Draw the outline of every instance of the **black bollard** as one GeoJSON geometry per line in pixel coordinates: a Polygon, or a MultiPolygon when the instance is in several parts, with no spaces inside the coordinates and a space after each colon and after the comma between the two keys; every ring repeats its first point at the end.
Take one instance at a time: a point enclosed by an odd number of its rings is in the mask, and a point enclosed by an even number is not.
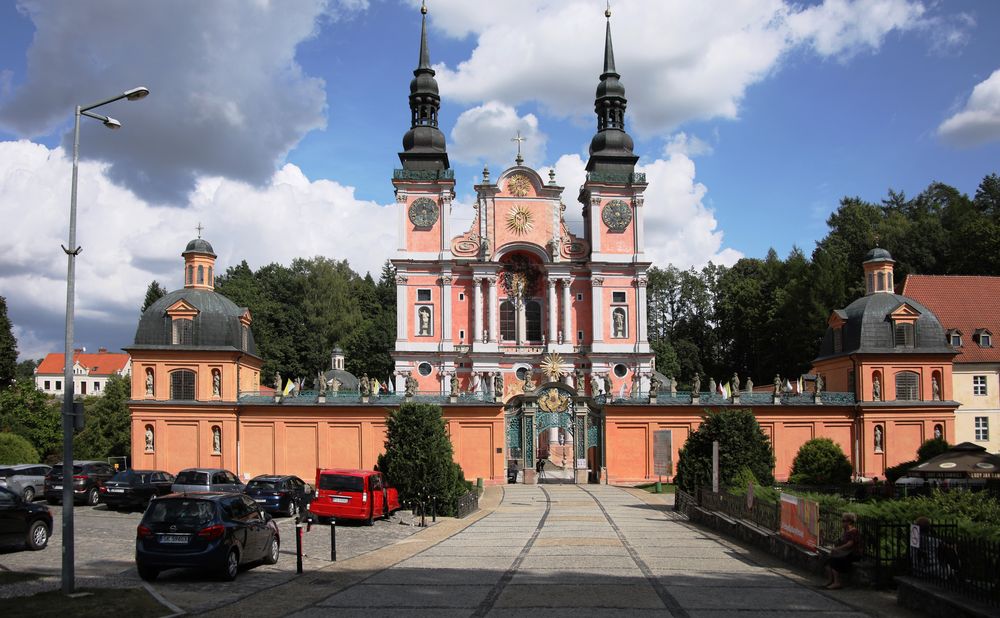
{"type": "Polygon", "coordinates": [[[422,500],[420,503],[421,518],[421,522],[420,527],[425,527],[427,526],[425,517],[426,513],[425,503],[422,500]]]}
{"type": "Polygon", "coordinates": [[[432,499],[431,507],[432,513],[432,522],[436,522],[436,497],[435,497],[433,498],[432,499]]]}
{"type": "Polygon", "coordinates": [[[296,572],[299,574],[303,574],[302,551],[303,525],[302,520],[297,520],[295,527],[296,529],[296,572]]]}
{"type": "Polygon", "coordinates": [[[331,561],[337,561],[336,538],[336,518],[331,516],[330,520],[331,538],[331,561]]]}

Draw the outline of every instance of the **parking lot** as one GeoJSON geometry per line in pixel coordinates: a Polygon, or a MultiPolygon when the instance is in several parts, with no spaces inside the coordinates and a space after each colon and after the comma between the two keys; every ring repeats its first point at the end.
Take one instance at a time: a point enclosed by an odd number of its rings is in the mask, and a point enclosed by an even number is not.
{"type": "MultiPolygon", "coordinates": [[[[77,588],[97,583],[103,587],[137,587],[142,585],[134,566],[134,543],[136,528],[142,516],[139,511],[127,512],[108,511],[104,506],[93,507],[77,506],[75,510],[75,557],[77,588]]],[[[276,518],[281,536],[281,557],[276,565],[259,565],[242,572],[234,582],[223,582],[209,574],[191,570],[164,571],[151,586],[164,599],[187,612],[194,613],[225,605],[253,593],[288,581],[296,572],[294,518],[280,517],[276,518]]],[[[47,549],[36,552],[15,548],[0,548],[0,570],[43,575],[34,582],[0,586],[0,596],[19,596],[43,589],[53,589],[59,587],[61,568],[61,506],[51,506],[54,529],[47,549]]],[[[342,522],[336,526],[337,558],[343,560],[395,543],[418,531],[419,527],[409,525],[410,513],[404,510],[387,521],[376,521],[372,528],[353,522],[342,522]]],[[[328,525],[315,525],[303,537],[304,556],[303,565],[306,573],[330,565],[331,533],[328,525]]]]}

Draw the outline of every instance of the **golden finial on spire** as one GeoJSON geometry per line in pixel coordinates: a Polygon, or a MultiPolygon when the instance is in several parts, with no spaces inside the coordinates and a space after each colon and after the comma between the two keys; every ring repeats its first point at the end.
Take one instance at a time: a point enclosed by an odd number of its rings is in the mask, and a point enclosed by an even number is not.
{"type": "Polygon", "coordinates": [[[425,15],[427,13],[426,0],[423,0],[422,3],[421,9],[421,13],[425,15]]]}
{"type": "Polygon", "coordinates": [[[607,2],[605,14],[606,18],[610,19],[611,15],[610,2],[610,0],[607,0],[607,2]]]}
{"type": "Polygon", "coordinates": [[[203,227],[200,222],[199,222],[196,228],[199,240],[201,237],[201,233],[204,228],[203,227]]]}

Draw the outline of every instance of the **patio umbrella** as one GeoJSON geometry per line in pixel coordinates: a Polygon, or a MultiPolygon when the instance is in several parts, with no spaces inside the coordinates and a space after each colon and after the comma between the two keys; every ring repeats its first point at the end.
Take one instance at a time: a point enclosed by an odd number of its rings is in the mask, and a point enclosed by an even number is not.
{"type": "Polygon", "coordinates": [[[953,447],[947,451],[912,468],[907,472],[907,476],[926,478],[964,478],[995,479],[1000,478],[1000,456],[988,453],[984,447],[968,442],[964,442],[953,447]]]}

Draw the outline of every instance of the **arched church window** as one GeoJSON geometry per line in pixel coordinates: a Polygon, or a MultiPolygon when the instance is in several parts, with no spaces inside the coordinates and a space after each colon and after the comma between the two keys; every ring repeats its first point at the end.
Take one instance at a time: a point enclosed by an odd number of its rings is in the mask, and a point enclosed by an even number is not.
{"type": "Polygon", "coordinates": [[[885,273],[880,271],[877,275],[877,291],[881,291],[885,290],[885,273]]]}
{"type": "Polygon", "coordinates": [[[916,372],[906,371],[902,371],[897,373],[895,377],[896,389],[895,400],[911,401],[919,399],[919,376],[916,372]]]}
{"type": "Polygon", "coordinates": [[[188,319],[177,318],[172,321],[172,343],[175,345],[192,345],[193,337],[193,324],[192,320],[188,319]]]}
{"type": "Polygon", "coordinates": [[[537,301],[528,301],[525,307],[526,329],[526,338],[530,341],[540,341],[542,338],[542,317],[541,304],[537,301]]]}
{"type": "Polygon", "coordinates": [[[170,373],[171,393],[171,400],[195,400],[195,372],[188,370],[177,370],[170,373]]]}
{"type": "Polygon", "coordinates": [[[194,268],[192,264],[187,267],[187,274],[186,282],[189,286],[194,283],[194,268]]]}
{"type": "Polygon", "coordinates": [[[203,265],[199,265],[197,271],[197,280],[198,284],[204,284],[205,280],[203,275],[205,274],[203,265]]]}
{"type": "Polygon", "coordinates": [[[512,341],[516,340],[516,315],[513,303],[509,301],[503,301],[500,306],[500,335],[502,340],[512,341]]]}
{"type": "Polygon", "coordinates": [[[214,278],[213,267],[209,265],[208,270],[208,282],[209,284],[214,286],[214,278]]]}

